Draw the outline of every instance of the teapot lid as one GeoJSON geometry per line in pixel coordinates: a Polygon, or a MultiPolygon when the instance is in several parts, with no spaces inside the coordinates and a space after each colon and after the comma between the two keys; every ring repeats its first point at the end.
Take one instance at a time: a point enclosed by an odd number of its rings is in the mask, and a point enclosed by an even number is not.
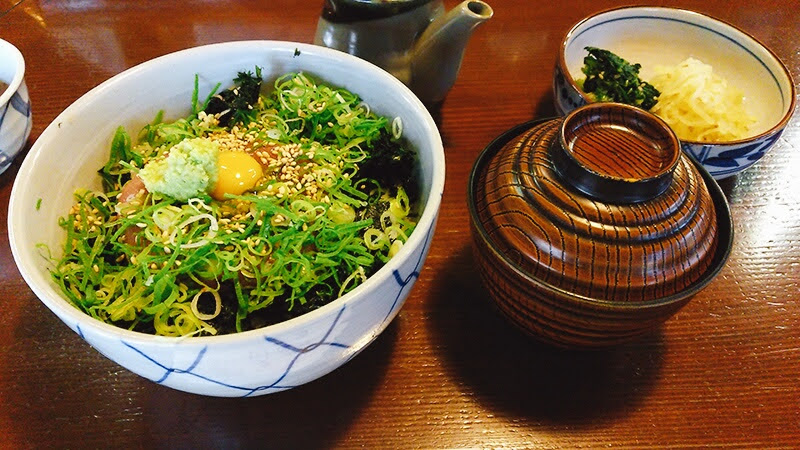
{"type": "Polygon", "coordinates": [[[613,103],[593,103],[575,110],[566,117],[541,121],[526,129],[522,127],[506,142],[490,145],[477,161],[470,179],[469,199],[473,225],[494,250],[526,277],[584,297],[603,301],[632,302],[660,299],[684,290],[705,275],[711,265],[720,239],[714,201],[699,170],[690,158],[682,152],[676,135],[663,120],[639,108],[613,103]]]}
{"type": "Polygon", "coordinates": [[[392,16],[412,10],[434,0],[324,0],[322,17],[330,22],[353,22],[357,21],[378,19],[392,16]]]}

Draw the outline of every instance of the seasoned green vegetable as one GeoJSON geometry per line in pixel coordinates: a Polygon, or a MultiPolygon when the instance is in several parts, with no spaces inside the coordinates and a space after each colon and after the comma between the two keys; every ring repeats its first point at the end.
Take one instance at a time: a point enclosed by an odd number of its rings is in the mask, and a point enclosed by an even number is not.
{"type": "Polygon", "coordinates": [[[399,146],[395,144],[396,139],[384,128],[375,140],[373,149],[362,162],[359,168],[358,176],[375,179],[383,186],[394,186],[401,185],[407,187],[407,193],[412,202],[416,200],[418,196],[416,179],[416,154],[410,146],[399,146]]]}
{"type": "Polygon", "coordinates": [[[237,78],[234,79],[235,87],[223,91],[216,95],[210,97],[203,111],[209,114],[217,114],[219,124],[223,126],[228,125],[232,125],[238,123],[246,125],[255,118],[254,113],[254,107],[259,97],[261,85],[261,71],[257,66],[255,75],[249,72],[239,72],[237,78]]]}
{"type": "Polygon", "coordinates": [[[584,59],[584,65],[581,71],[587,76],[580,84],[583,91],[591,96],[595,101],[604,102],[619,102],[639,107],[649,111],[656,103],[660,93],[655,87],[639,78],[640,63],[631,64],[626,60],[607,50],[594,47],[585,47],[589,54],[584,59]]]}

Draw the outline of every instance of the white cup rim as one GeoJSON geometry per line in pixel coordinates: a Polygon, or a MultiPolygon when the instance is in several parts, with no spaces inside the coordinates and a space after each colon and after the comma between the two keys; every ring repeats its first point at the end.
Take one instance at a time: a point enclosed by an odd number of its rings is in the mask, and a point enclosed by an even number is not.
{"type": "Polygon", "coordinates": [[[9,54],[13,58],[14,70],[14,75],[8,84],[8,88],[0,95],[0,105],[5,105],[17,91],[22,83],[24,78],[25,66],[25,60],[18,48],[6,40],[0,39],[0,52],[9,54]]]}

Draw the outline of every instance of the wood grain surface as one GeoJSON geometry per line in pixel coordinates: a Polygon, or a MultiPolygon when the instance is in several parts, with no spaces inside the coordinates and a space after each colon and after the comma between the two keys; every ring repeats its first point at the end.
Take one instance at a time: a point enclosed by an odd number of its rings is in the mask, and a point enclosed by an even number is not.
{"type": "MultiPolygon", "coordinates": [[[[476,156],[494,138],[517,124],[554,115],[551,82],[559,42],[570,26],[588,14],[626,3],[607,0],[560,2],[489,0],[496,15],[473,34],[457,82],[435,115],[443,137],[447,161],[447,181],[438,227],[425,268],[399,316],[369,348],[342,368],[317,381],[286,392],[248,399],[207,398],[173,391],[126,371],[91,348],[44,307],[21,278],[9,250],[6,209],[21,157],[0,179],[0,447],[7,448],[352,448],[681,448],[705,446],[743,448],[797,448],[800,443],[800,117],[795,117],[775,147],[752,168],[721,183],[729,201],[735,226],[735,239],[728,263],[716,280],[660,328],[630,344],[588,352],[558,350],[527,339],[491,308],[470,250],[467,180],[476,156]]],[[[0,37],[14,43],[25,55],[34,122],[29,146],[62,110],[97,84],[130,67],[163,54],[198,45],[232,40],[265,39],[311,42],[323,2],[284,0],[175,0],[0,0],[0,37]]],[[[800,19],[796,1],[684,0],[650,2],[707,13],[740,27],[770,47],[800,82],[800,19]]]]}
{"type": "MultiPolygon", "coordinates": [[[[597,173],[565,156],[567,144],[558,138],[575,118],[580,119],[588,112],[616,111],[621,105],[597,104],[576,111],[565,119],[558,118],[518,126],[491,143],[477,159],[468,184],[468,199],[475,261],[490,297],[504,315],[533,337],[564,347],[604,347],[630,341],[662,324],[712,281],[726,263],[732,242],[731,221],[723,194],[708,174],[702,175],[674,141],[674,172],[664,192],[646,200],[634,203],[594,198],[608,193],[611,187],[597,180],[583,183],[583,176],[597,173]],[[564,164],[577,169],[572,172],[562,170],[564,164]]],[[[611,144],[605,138],[594,136],[599,151],[589,152],[611,168],[615,163],[602,155],[611,144]]],[[[621,189],[642,192],[641,178],[621,189]]],[[[616,132],[627,127],[609,120],[616,132]]]]}
{"type": "MultiPolygon", "coordinates": [[[[566,159],[557,160],[554,155],[565,152],[557,145],[561,119],[554,119],[535,126],[513,139],[499,150],[490,149],[491,158],[482,156],[475,173],[474,190],[468,193],[475,205],[478,219],[492,247],[533,278],[577,294],[603,300],[633,301],[654,300],[679,292],[702,276],[709,264],[719,239],[716,223],[715,207],[708,189],[689,158],[683,155],[666,191],[648,200],[634,203],[596,198],[604,193],[598,183],[586,183],[593,195],[585,194],[570,185],[576,182],[558,168],[566,159]]],[[[618,159],[593,150],[592,155],[611,168],[618,159]]],[[[602,136],[596,139],[597,148],[609,146],[602,136]]],[[[634,182],[627,190],[639,190],[634,182]]]]}

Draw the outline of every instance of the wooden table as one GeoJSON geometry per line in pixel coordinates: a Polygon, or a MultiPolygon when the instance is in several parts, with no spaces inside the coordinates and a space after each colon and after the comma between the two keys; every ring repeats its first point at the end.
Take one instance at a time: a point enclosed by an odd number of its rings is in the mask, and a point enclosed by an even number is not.
{"type": "MultiPolygon", "coordinates": [[[[447,183],[439,224],[426,266],[401,313],[381,337],[349,364],[317,381],[286,392],[248,399],[207,398],[171,390],[134,375],[100,355],[50,313],[26,286],[13,261],[7,238],[7,205],[21,158],[0,179],[0,447],[279,447],[367,447],[372,448],[535,447],[542,448],[719,446],[749,448],[800,446],[800,117],[795,117],[778,144],[756,166],[722,184],[730,203],[737,233],[730,260],[718,278],[656,333],[630,344],[595,352],[558,351],[523,338],[491,310],[470,255],[466,193],[467,176],[477,155],[496,135],[523,121],[552,115],[551,73],[560,39],[572,24],[592,12],[624,3],[612,1],[533,2],[526,0],[490,0],[496,16],[477,30],[467,50],[460,76],[441,109],[440,119],[447,160],[447,183]]],[[[101,81],[153,57],[196,45],[241,39],[273,39],[311,42],[322,1],[300,1],[10,0],[0,3],[0,36],[18,46],[25,56],[35,124],[29,145],[65,107],[101,81]]],[[[800,14],[795,1],[686,0],[650,2],[705,12],[739,26],[772,48],[800,81],[800,14]]]]}

